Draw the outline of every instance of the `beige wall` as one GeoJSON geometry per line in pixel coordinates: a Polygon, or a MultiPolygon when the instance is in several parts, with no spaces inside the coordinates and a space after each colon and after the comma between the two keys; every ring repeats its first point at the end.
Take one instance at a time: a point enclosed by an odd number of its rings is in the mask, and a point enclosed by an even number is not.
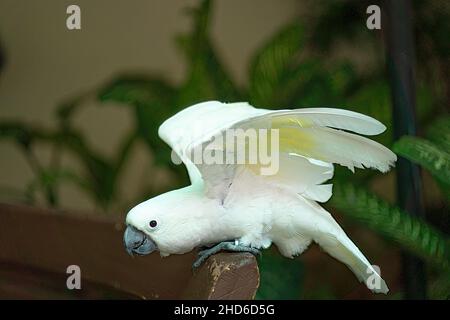
{"type": "MultiPolygon", "coordinates": [[[[190,28],[189,21],[182,9],[195,4],[199,1],[165,0],[131,0],[127,1],[95,0],[64,1],[60,0],[0,0],[0,40],[6,50],[7,64],[0,77],[0,119],[19,119],[51,126],[54,122],[53,110],[59,102],[80,92],[100,85],[114,75],[123,71],[140,71],[159,72],[176,81],[183,79],[183,62],[174,45],[173,36],[190,28]],[[68,31],[65,24],[66,8],[69,4],[79,4],[82,14],[82,31],[68,31]]],[[[220,0],[215,2],[212,33],[216,44],[233,75],[241,84],[245,83],[247,66],[250,55],[263,41],[282,25],[296,16],[299,11],[299,2],[295,0],[220,0]]],[[[108,154],[114,151],[119,139],[130,127],[132,123],[125,108],[98,108],[95,102],[90,102],[87,107],[76,119],[76,124],[88,134],[90,143],[108,154]]],[[[13,186],[21,189],[32,176],[30,169],[15,147],[0,141],[0,186],[13,186]]],[[[149,159],[142,145],[134,155],[122,186],[128,198],[132,198],[137,188],[154,180],[149,174],[149,159]]],[[[94,209],[89,200],[74,188],[68,186],[63,189],[62,199],[63,206],[84,209],[94,209]]],[[[46,157],[48,152],[44,150],[41,156],[46,157]]],[[[66,164],[72,160],[65,159],[66,164]]]]}

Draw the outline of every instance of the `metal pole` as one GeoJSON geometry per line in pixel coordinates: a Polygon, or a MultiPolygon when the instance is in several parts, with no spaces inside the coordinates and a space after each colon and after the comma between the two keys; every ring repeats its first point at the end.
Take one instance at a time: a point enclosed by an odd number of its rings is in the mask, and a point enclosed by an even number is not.
{"type": "MultiPolygon", "coordinates": [[[[385,0],[383,10],[385,26],[385,37],[387,45],[387,61],[393,106],[394,136],[396,140],[404,135],[416,135],[415,98],[415,60],[412,15],[412,6],[410,0],[385,0]]],[[[425,217],[422,195],[422,185],[419,167],[403,158],[399,158],[396,168],[397,176],[397,199],[400,206],[412,215],[419,217],[425,217]]],[[[426,299],[426,279],[424,262],[411,254],[403,252],[403,267],[405,299],[426,299]]]]}

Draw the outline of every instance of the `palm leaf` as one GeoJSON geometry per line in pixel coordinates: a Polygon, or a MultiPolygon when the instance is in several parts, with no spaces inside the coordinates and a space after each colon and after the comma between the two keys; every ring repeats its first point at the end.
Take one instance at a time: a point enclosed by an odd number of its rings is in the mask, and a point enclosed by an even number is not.
{"type": "Polygon", "coordinates": [[[427,131],[427,138],[438,146],[444,150],[450,150],[450,116],[446,115],[441,117],[430,126],[427,131]]]}
{"type": "MultiPolygon", "coordinates": [[[[35,143],[45,143],[51,145],[56,145],[63,150],[71,152],[80,162],[84,167],[89,187],[84,189],[89,191],[90,193],[102,207],[106,208],[107,204],[115,197],[114,168],[107,159],[89,147],[84,138],[80,133],[67,127],[57,131],[48,130],[44,128],[35,127],[19,122],[4,122],[0,124],[0,138],[13,140],[25,150],[25,154],[29,159],[32,155],[30,150],[35,143]]],[[[36,163],[37,159],[32,158],[30,164],[33,168],[41,186],[51,186],[56,184],[56,180],[62,179],[67,180],[67,175],[55,174],[47,174],[53,170],[47,169],[36,163]]]]}
{"type": "Polygon", "coordinates": [[[303,28],[297,23],[293,23],[284,28],[273,37],[263,46],[255,54],[250,65],[249,78],[250,78],[249,95],[250,103],[256,106],[269,107],[274,105],[277,99],[278,90],[283,87],[282,84],[286,74],[291,72],[295,65],[299,53],[303,43],[303,28]]]}
{"type": "Polygon", "coordinates": [[[177,105],[184,107],[205,100],[218,99],[226,102],[239,100],[241,96],[240,92],[234,84],[229,74],[224,65],[221,61],[212,43],[209,38],[209,24],[211,13],[211,1],[203,0],[199,8],[193,9],[189,11],[193,19],[193,27],[192,32],[186,35],[182,35],[177,38],[179,45],[187,59],[188,64],[187,77],[185,82],[181,87],[177,99],[177,105]]]}
{"type": "Polygon", "coordinates": [[[397,207],[391,205],[359,186],[347,183],[337,183],[334,187],[334,193],[329,204],[347,216],[369,228],[406,249],[441,267],[448,268],[450,261],[450,241],[448,237],[425,222],[408,214],[397,207]]]}
{"type": "Polygon", "coordinates": [[[171,115],[176,112],[176,107],[174,103],[175,89],[164,80],[159,78],[129,75],[119,77],[107,85],[100,91],[99,96],[100,101],[105,102],[111,101],[121,103],[127,106],[131,106],[139,136],[144,140],[152,151],[155,151],[155,155],[158,155],[157,151],[164,147],[164,143],[158,138],[157,130],[160,124],[171,115]]]}
{"type": "MultiPolygon", "coordinates": [[[[146,144],[152,153],[156,165],[163,166],[175,172],[180,179],[180,183],[186,180],[185,168],[175,165],[171,160],[170,148],[158,137],[158,129],[162,122],[178,111],[179,107],[176,103],[176,89],[166,81],[160,78],[132,75],[125,75],[118,78],[105,86],[100,92],[98,96],[100,101],[105,102],[117,102],[130,107],[136,124],[136,133],[146,144]]],[[[125,151],[129,151],[128,143],[132,144],[134,141],[125,141],[123,147],[125,151]]],[[[119,158],[116,167],[117,172],[122,166],[119,158]]]]}
{"type": "Polygon", "coordinates": [[[450,154],[444,149],[433,143],[424,139],[416,137],[404,136],[394,144],[393,149],[396,153],[413,162],[420,165],[426,169],[438,180],[447,185],[450,185],[450,154]]]}

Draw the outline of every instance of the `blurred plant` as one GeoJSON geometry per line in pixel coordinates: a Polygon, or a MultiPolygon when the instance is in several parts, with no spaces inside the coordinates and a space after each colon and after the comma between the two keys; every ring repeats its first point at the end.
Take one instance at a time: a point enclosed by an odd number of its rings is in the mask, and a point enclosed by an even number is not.
{"type": "Polygon", "coordinates": [[[436,139],[436,143],[422,138],[405,136],[395,143],[394,147],[394,151],[398,154],[411,161],[422,166],[430,172],[436,180],[443,193],[444,193],[448,199],[450,195],[450,155],[447,150],[450,150],[448,147],[450,140],[442,141],[442,136],[450,137],[450,118],[447,117],[432,127],[434,132],[438,128],[441,130],[437,136],[431,134],[430,138],[436,139]]]}
{"type": "Polygon", "coordinates": [[[288,299],[298,299],[301,295],[301,285],[304,281],[305,273],[304,267],[302,261],[298,259],[292,260],[281,258],[277,253],[272,250],[267,250],[263,256],[259,257],[258,261],[260,272],[260,285],[255,299],[271,299],[275,300],[288,299]]]}
{"type": "MultiPolygon", "coordinates": [[[[135,141],[144,141],[153,157],[155,165],[170,171],[175,178],[174,184],[182,185],[188,182],[184,167],[172,164],[169,147],[156,135],[159,125],[173,114],[187,106],[202,101],[212,99],[227,101],[248,101],[253,105],[268,108],[288,108],[306,106],[339,106],[373,116],[392,128],[389,87],[385,78],[383,59],[376,58],[371,69],[360,72],[355,64],[350,61],[328,57],[339,41],[353,41],[357,36],[358,44],[368,42],[373,46],[375,52],[382,53],[382,48],[374,35],[357,24],[365,25],[366,1],[315,1],[314,23],[306,23],[306,28],[296,21],[284,27],[257,50],[251,60],[249,70],[249,83],[244,87],[237,86],[221,61],[209,36],[211,1],[205,0],[198,7],[189,11],[193,21],[192,31],[177,37],[177,44],[187,62],[187,76],[180,85],[174,85],[162,77],[151,75],[123,75],[105,85],[101,90],[84,94],[58,108],[58,127],[52,130],[35,127],[22,123],[0,122],[0,137],[14,141],[21,148],[36,177],[26,186],[25,199],[31,203],[38,192],[44,194],[49,205],[58,205],[58,191],[61,183],[73,183],[89,194],[93,201],[106,211],[120,195],[118,181],[135,141]],[[130,111],[135,123],[135,129],[125,137],[114,158],[109,158],[92,149],[72,122],[73,116],[84,105],[84,101],[93,96],[101,102],[117,102],[130,111]],[[63,152],[69,152],[81,162],[85,171],[83,176],[75,175],[71,169],[62,167],[59,159],[63,152]],[[45,166],[35,157],[34,148],[39,144],[49,144],[53,149],[53,158],[50,164],[45,166]],[[330,21],[346,26],[329,32],[330,21]]],[[[366,170],[351,174],[348,170],[336,168],[334,194],[329,204],[351,220],[357,222],[429,261],[438,269],[438,276],[447,275],[450,256],[449,241],[438,225],[434,226],[414,218],[374,194],[369,189],[375,173],[366,170]]],[[[428,140],[406,136],[392,146],[397,154],[421,165],[433,174],[448,200],[450,125],[447,117],[434,123],[428,132],[428,140]]],[[[289,261],[269,251],[260,261],[262,283],[257,298],[295,298],[301,296],[301,285],[305,270],[301,266],[301,260],[289,261]]],[[[437,69],[421,63],[419,72],[419,87],[417,92],[418,118],[422,124],[430,123],[434,116],[446,112],[441,107],[447,93],[443,88],[428,84],[427,79],[442,76],[436,75],[437,69]]],[[[445,64],[446,38],[426,37],[434,23],[427,15],[416,12],[419,21],[423,21],[425,26],[419,32],[418,47],[423,49],[422,39],[426,39],[428,46],[441,48],[434,58],[437,65],[445,64]]],[[[388,147],[393,144],[391,130],[377,138],[388,147]]],[[[150,195],[147,190],[142,199],[150,195]]]]}

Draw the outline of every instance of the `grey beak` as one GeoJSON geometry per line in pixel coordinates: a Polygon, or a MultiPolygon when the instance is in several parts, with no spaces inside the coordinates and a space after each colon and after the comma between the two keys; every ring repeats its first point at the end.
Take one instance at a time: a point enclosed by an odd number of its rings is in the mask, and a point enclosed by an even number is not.
{"type": "Polygon", "coordinates": [[[127,226],[127,227],[124,233],[124,244],[128,253],[131,255],[134,253],[140,255],[147,255],[158,249],[156,245],[147,235],[142,232],[131,226],[127,226]]]}

